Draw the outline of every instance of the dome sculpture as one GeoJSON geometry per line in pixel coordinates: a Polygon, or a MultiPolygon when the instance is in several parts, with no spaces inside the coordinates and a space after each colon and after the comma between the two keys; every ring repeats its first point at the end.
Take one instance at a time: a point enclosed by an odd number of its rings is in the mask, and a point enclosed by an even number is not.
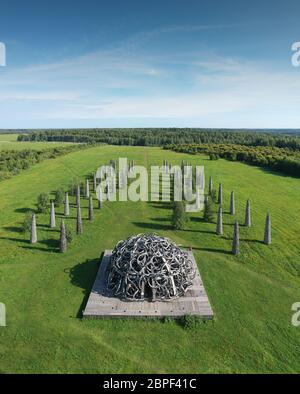
{"type": "Polygon", "coordinates": [[[187,290],[191,285],[196,273],[194,266],[187,253],[181,249],[169,239],[150,234],[140,234],[119,242],[113,250],[107,272],[107,290],[114,296],[127,301],[168,301],[183,296],[187,290]]]}

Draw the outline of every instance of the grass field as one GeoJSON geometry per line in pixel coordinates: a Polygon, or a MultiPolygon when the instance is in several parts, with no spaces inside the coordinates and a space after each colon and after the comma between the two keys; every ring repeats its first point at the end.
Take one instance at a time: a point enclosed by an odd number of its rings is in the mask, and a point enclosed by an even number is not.
{"type": "Polygon", "coordinates": [[[5,134],[0,133],[0,142],[5,142],[3,141],[10,142],[16,142],[17,140],[18,134],[5,134]]]}
{"type": "Polygon", "coordinates": [[[41,150],[50,148],[58,146],[66,146],[70,144],[71,143],[63,142],[50,142],[52,143],[46,142],[17,142],[17,140],[18,134],[1,134],[0,132],[0,151],[3,150],[19,150],[26,149],[41,150]]]}
{"type": "MultiPolygon", "coordinates": [[[[300,372],[300,329],[291,325],[291,305],[300,299],[300,260],[299,230],[300,214],[299,180],[235,162],[221,160],[211,161],[204,157],[180,154],[155,148],[100,146],[72,153],[54,160],[47,160],[0,184],[0,301],[7,305],[7,327],[0,327],[0,372],[64,373],[159,373],[300,372]],[[183,158],[194,164],[204,164],[207,177],[212,175],[216,186],[222,180],[224,191],[224,237],[214,235],[215,224],[203,223],[200,214],[192,214],[186,231],[173,231],[169,226],[171,211],[168,205],[148,202],[106,203],[103,210],[95,210],[95,220],[92,224],[84,220],[84,234],[76,239],[65,255],[57,253],[58,230],[48,228],[48,215],[38,215],[38,228],[39,244],[31,246],[20,231],[20,224],[26,210],[35,208],[36,197],[41,191],[49,192],[68,185],[73,177],[86,175],[102,164],[119,157],[127,157],[139,164],[161,164],[164,159],[179,164],[183,158]],[[192,246],[215,316],[214,321],[203,323],[192,329],[185,328],[178,322],[165,322],[153,320],[81,320],[80,316],[95,277],[99,257],[103,250],[112,248],[118,240],[141,232],[153,232],[169,237],[183,246],[192,246]],[[237,218],[243,223],[246,198],[252,199],[253,227],[248,229],[241,227],[241,256],[235,257],[230,254],[234,218],[227,213],[231,189],[236,192],[237,218]],[[268,247],[262,243],[266,211],[271,213],[273,232],[273,244],[268,247]]],[[[66,221],[75,227],[75,209],[71,208],[71,218],[66,221]]],[[[87,217],[87,202],[83,201],[83,216],[87,217]]]]}

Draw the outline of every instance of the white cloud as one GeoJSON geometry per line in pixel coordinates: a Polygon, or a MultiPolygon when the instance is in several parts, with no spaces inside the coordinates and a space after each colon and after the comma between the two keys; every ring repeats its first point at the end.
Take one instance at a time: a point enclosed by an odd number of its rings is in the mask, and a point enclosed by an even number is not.
{"type": "MultiPolygon", "coordinates": [[[[103,51],[98,51],[75,58],[53,63],[16,69],[7,67],[0,75],[0,119],[15,111],[22,117],[26,110],[26,118],[68,120],[72,122],[81,119],[99,120],[104,119],[174,119],[178,122],[190,119],[199,122],[199,126],[207,126],[206,122],[214,122],[220,124],[224,119],[224,127],[229,118],[235,127],[237,121],[241,122],[240,127],[286,127],[297,127],[300,120],[298,105],[300,101],[300,74],[291,67],[280,71],[271,63],[259,63],[243,59],[214,55],[212,50],[208,53],[190,52],[174,53],[176,52],[143,54],[137,49],[128,50],[128,42],[124,47],[103,51]],[[24,104],[33,100],[39,104],[38,109],[24,104]],[[255,125],[254,119],[262,123],[255,125]]],[[[173,26],[135,36],[133,40],[139,41],[144,36],[179,31],[205,29],[209,26],[173,26]]],[[[211,26],[210,28],[225,28],[226,26],[211,26]]]]}

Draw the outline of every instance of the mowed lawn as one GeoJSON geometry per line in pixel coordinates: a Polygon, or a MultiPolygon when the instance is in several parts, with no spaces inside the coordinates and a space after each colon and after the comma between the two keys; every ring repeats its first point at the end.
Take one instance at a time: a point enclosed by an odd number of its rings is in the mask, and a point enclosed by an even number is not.
{"type": "MultiPolygon", "coordinates": [[[[211,161],[203,156],[190,156],[154,148],[99,146],[43,162],[8,180],[0,182],[0,301],[7,305],[7,327],[0,327],[0,372],[63,373],[177,373],[300,372],[300,329],[291,325],[292,304],[300,300],[300,245],[299,241],[300,217],[299,180],[235,162],[221,160],[211,161]],[[224,192],[224,237],[215,236],[215,225],[203,222],[201,213],[190,214],[190,221],[185,231],[175,231],[170,228],[171,210],[169,204],[145,202],[107,202],[102,210],[95,210],[95,222],[83,221],[84,234],[75,238],[66,255],[57,253],[59,231],[48,227],[49,215],[37,215],[39,243],[33,246],[28,243],[27,237],[19,231],[26,210],[35,208],[36,196],[41,192],[50,192],[68,185],[74,177],[85,177],[100,165],[120,157],[127,157],[139,164],[162,164],[164,159],[178,165],[183,158],[191,163],[205,166],[206,177],[213,176],[215,188],[222,180],[224,192]],[[169,237],[182,246],[192,246],[215,316],[214,321],[199,324],[190,330],[176,321],[140,320],[82,320],[80,316],[97,272],[100,254],[106,249],[113,248],[118,240],[143,232],[153,232],[169,237]],[[252,201],[252,229],[240,228],[241,253],[238,258],[230,254],[234,219],[244,222],[244,212],[247,197],[252,201]],[[269,211],[272,219],[273,243],[269,247],[262,244],[265,215],[269,211]],[[236,195],[237,216],[228,215],[230,193],[233,189],[236,195]]],[[[67,223],[75,228],[75,207],[67,223]]],[[[87,202],[82,200],[83,216],[87,218],[87,202]]],[[[62,213],[63,206],[57,212],[62,213]]]]}

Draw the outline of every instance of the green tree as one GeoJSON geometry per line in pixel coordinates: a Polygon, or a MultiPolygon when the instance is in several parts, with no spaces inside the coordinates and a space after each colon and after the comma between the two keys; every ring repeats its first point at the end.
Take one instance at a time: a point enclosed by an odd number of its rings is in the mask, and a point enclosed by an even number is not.
{"type": "Polygon", "coordinates": [[[215,205],[213,200],[211,196],[207,196],[204,206],[204,220],[207,222],[211,222],[214,220],[215,214],[215,205]]]}
{"type": "Polygon", "coordinates": [[[216,203],[217,201],[217,193],[215,189],[212,189],[211,194],[210,192],[210,196],[213,202],[216,203]]]}
{"type": "Polygon", "coordinates": [[[185,208],[185,204],[181,201],[175,201],[173,205],[172,225],[174,228],[175,229],[184,229],[188,221],[188,219],[185,208]]]}
{"type": "Polygon", "coordinates": [[[70,226],[65,224],[65,232],[68,245],[69,244],[71,244],[74,238],[74,232],[70,226]]]}
{"type": "Polygon", "coordinates": [[[37,206],[38,212],[43,213],[47,212],[48,205],[49,201],[49,194],[45,193],[40,193],[37,199],[37,206]]]}
{"type": "Polygon", "coordinates": [[[82,228],[82,221],[81,208],[79,204],[77,204],[77,217],[76,228],[76,232],[78,235],[82,234],[83,229],[82,228]]]}
{"type": "Polygon", "coordinates": [[[77,185],[78,184],[77,181],[73,179],[68,188],[68,191],[69,195],[75,196],[76,195],[77,185]]]}
{"type": "Polygon", "coordinates": [[[25,215],[21,226],[22,232],[26,233],[30,233],[31,229],[31,225],[33,212],[31,211],[27,211],[25,215]]]}
{"type": "Polygon", "coordinates": [[[62,205],[64,201],[64,197],[65,193],[63,189],[61,188],[59,189],[55,192],[55,196],[54,203],[56,207],[58,207],[62,205]]]}

